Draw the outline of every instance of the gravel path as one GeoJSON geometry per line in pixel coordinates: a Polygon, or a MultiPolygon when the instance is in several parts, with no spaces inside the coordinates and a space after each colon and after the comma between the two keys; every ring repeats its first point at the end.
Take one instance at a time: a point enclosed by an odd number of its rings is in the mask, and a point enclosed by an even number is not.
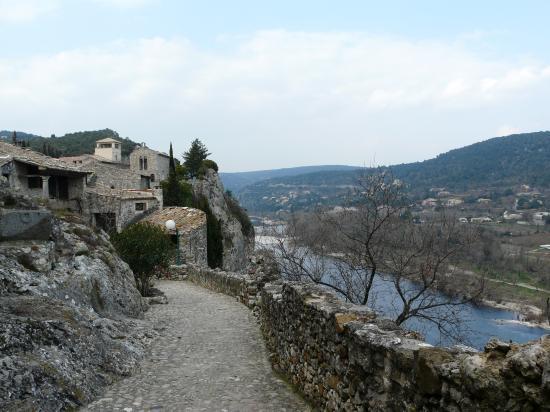
{"type": "Polygon", "coordinates": [[[150,356],[143,362],[141,372],[111,386],[101,398],[84,409],[91,411],[266,411],[300,411],[309,410],[304,402],[282,381],[273,374],[258,326],[249,310],[230,297],[212,292],[187,282],[163,281],[156,286],[167,294],[169,305],[153,305],[145,316],[151,321],[165,325],[160,337],[152,344],[150,356]]]}

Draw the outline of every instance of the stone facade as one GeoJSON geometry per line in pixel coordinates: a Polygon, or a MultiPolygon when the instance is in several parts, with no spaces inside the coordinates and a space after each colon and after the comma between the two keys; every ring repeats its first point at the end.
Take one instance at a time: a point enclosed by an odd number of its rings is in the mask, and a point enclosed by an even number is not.
{"type": "Polygon", "coordinates": [[[268,282],[261,270],[253,274],[237,274],[188,265],[174,269],[175,276],[188,279],[204,287],[233,296],[257,313],[273,367],[283,375],[320,410],[367,411],[529,411],[550,410],[550,335],[522,345],[500,342],[495,340],[489,341],[483,353],[466,347],[438,348],[416,339],[387,319],[380,318],[373,312],[363,307],[344,303],[318,285],[282,281],[268,282]]]}
{"type": "Polygon", "coordinates": [[[161,181],[167,179],[169,172],[169,156],[163,153],[151,149],[143,145],[135,148],[130,155],[130,169],[141,175],[150,177],[150,181],[151,187],[158,187],[161,181]]]}
{"type": "Polygon", "coordinates": [[[146,215],[152,213],[162,207],[158,197],[162,199],[162,195],[152,190],[103,190],[97,188],[87,188],[85,192],[85,202],[83,202],[83,214],[90,225],[100,227],[108,232],[113,229],[119,232],[125,227],[146,215]]]}

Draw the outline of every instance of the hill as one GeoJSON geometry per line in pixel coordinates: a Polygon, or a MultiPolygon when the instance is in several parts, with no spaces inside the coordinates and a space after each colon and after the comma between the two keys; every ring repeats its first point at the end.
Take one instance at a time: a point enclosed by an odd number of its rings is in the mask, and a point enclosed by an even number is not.
{"type": "MultiPolygon", "coordinates": [[[[34,150],[58,157],[63,156],[73,156],[87,153],[90,154],[94,153],[95,143],[99,139],[110,138],[120,140],[122,144],[122,156],[128,156],[129,154],[138,143],[133,141],[128,138],[121,138],[118,133],[110,129],[105,129],[94,131],[86,131],[71,133],[58,137],[53,136],[49,137],[44,137],[22,132],[16,132],[18,140],[22,140],[28,142],[31,148],[34,150]]],[[[11,139],[13,132],[2,130],[0,133],[0,138],[11,139]]]]}
{"type": "Polygon", "coordinates": [[[320,165],[318,166],[307,166],[256,171],[227,173],[220,173],[220,177],[225,188],[237,194],[242,188],[260,181],[280,177],[293,176],[316,172],[329,171],[354,170],[359,168],[355,166],[337,165],[320,165]]]}
{"type": "MultiPolygon", "coordinates": [[[[550,132],[526,133],[494,138],[439,155],[435,158],[424,161],[385,167],[392,171],[395,176],[406,183],[412,195],[421,196],[433,187],[443,187],[455,192],[463,192],[475,189],[500,190],[523,184],[543,188],[550,188],[550,132]]],[[[358,169],[349,171],[324,171],[269,179],[246,186],[239,193],[239,199],[244,207],[254,212],[272,212],[280,210],[289,210],[306,209],[320,205],[339,205],[354,186],[361,173],[368,173],[370,169],[358,169]]]]}

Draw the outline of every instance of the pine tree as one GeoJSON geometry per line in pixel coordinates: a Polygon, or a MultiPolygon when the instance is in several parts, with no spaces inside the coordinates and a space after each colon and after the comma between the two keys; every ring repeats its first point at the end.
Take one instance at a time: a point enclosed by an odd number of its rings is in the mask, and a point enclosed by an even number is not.
{"type": "Polygon", "coordinates": [[[201,166],[203,161],[211,154],[203,143],[199,139],[195,139],[192,143],[189,150],[183,154],[184,162],[190,176],[191,177],[197,177],[201,166]]]}

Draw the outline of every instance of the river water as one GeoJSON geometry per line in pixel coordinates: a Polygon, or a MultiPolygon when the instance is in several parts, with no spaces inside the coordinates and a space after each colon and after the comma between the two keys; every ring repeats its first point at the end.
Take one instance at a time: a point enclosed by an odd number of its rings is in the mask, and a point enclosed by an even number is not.
{"type": "MultiPolygon", "coordinates": [[[[521,343],[538,338],[545,334],[550,334],[550,330],[540,327],[526,325],[518,322],[519,313],[511,311],[470,304],[460,305],[460,313],[463,329],[463,344],[482,350],[485,344],[492,336],[504,341],[510,341],[521,343]]],[[[392,283],[377,276],[373,285],[372,294],[374,298],[373,307],[378,313],[389,318],[395,317],[396,312],[400,309],[400,305],[397,293],[392,283]]],[[[443,335],[433,323],[422,319],[415,318],[409,320],[403,324],[404,328],[421,332],[429,344],[440,346],[448,346],[459,342],[443,335]]],[[[267,246],[270,242],[270,238],[263,236],[257,236],[257,244],[267,246]]],[[[436,292],[443,298],[442,293],[436,292]]],[[[327,272],[327,281],[330,276],[327,272]]]]}

